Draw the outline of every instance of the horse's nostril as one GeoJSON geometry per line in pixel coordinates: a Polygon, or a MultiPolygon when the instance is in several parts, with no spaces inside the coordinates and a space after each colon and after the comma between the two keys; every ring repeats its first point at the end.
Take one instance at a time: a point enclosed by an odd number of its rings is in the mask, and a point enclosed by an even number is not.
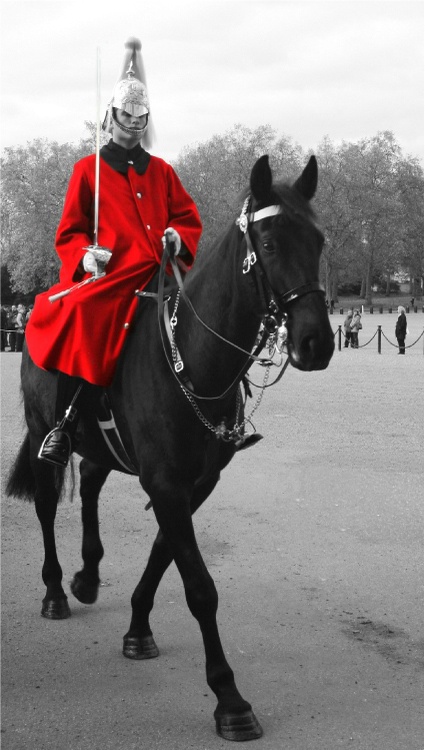
{"type": "Polygon", "coordinates": [[[333,339],[326,339],[318,335],[311,334],[304,336],[299,347],[299,361],[302,368],[315,370],[326,368],[333,353],[334,347],[334,343],[333,339]]]}
{"type": "Polygon", "coordinates": [[[307,336],[302,340],[300,348],[302,356],[306,356],[315,357],[317,350],[317,342],[316,337],[312,336],[307,336]]]}

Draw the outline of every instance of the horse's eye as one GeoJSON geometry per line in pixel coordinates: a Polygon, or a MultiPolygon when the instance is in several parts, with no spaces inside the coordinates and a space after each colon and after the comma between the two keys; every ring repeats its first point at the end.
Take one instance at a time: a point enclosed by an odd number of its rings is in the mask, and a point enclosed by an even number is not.
{"type": "Polygon", "coordinates": [[[268,239],[263,241],[263,247],[266,252],[271,252],[274,250],[273,243],[271,239],[268,239]]]}

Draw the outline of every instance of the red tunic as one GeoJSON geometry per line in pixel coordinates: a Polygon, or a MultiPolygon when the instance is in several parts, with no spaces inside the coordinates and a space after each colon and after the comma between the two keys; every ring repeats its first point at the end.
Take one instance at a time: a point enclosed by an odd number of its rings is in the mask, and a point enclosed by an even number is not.
{"type": "Polygon", "coordinates": [[[70,181],[56,238],[56,249],[61,260],[60,283],[38,296],[26,330],[26,338],[30,355],[36,365],[47,370],[56,369],[73,376],[78,376],[96,385],[107,386],[112,382],[118,358],[131,327],[138,303],[135,290],[144,288],[158,269],[162,254],[162,236],[166,227],[172,227],[179,233],[183,243],[193,259],[201,232],[201,223],[197,208],[170,165],[161,159],[151,156],[144,174],[139,174],[129,165],[127,174],[121,174],[100,158],[100,184],[98,244],[112,250],[112,256],[106,268],[107,275],[50,304],[48,297],[90,276],[81,272],[80,262],[86,251],[82,248],[93,243],[95,158],[93,154],[76,163],[70,181]]]}

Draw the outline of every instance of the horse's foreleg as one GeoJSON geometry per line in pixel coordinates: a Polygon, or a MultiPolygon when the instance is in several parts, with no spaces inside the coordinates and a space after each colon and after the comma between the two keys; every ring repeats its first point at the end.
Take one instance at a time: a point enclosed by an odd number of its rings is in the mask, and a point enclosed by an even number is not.
{"type": "Polygon", "coordinates": [[[173,559],[172,553],[160,530],[153,544],[145,571],[131,598],[132,612],[130,627],[123,640],[123,654],[128,658],[139,660],[153,658],[159,655],[159,651],[153,637],[149,622],[149,616],[153,606],[156,591],[163,576],[173,559]]]}
{"type": "Polygon", "coordinates": [[[41,525],[44,545],[44,560],[42,570],[42,577],[46,587],[46,594],[43,600],[41,614],[48,619],[66,619],[71,615],[66,596],[62,586],[62,570],[57,556],[54,527],[59,496],[58,485],[62,484],[62,470],[38,461],[37,456],[41,441],[31,439],[31,467],[35,478],[36,488],[34,499],[37,516],[41,525]]]}
{"type": "MultiPolygon", "coordinates": [[[[159,650],[153,638],[149,622],[149,617],[152,610],[157,589],[163,576],[173,559],[170,549],[161,531],[159,531],[153,545],[147,565],[142,577],[132,596],[131,602],[132,606],[132,616],[129,629],[123,639],[123,654],[128,658],[141,660],[158,656],[159,650]]],[[[211,494],[219,479],[219,473],[195,488],[190,506],[192,516],[196,512],[205,500],[211,494]]]]}
{"type": "Polygon", "coordinates": [[[81,602],[85,604],[91,604],[96,601],[100,584],[99,571],[99,564],[103,556],[104,552],[99,533],[98,500],[101,489],[110,471],[83,459],[80,464],[80,492],[82,504],[82,527],[83,531],[82,546],[82,552],[83,566],[82,570],[76,573],[71,583],[71,590],[74,596],[81,602]]]}
{"type": "Polygon", "coordinates": [[[217,696],[218,704],[214,713],[218,734],[226,739],[239,741],[259,738],[262,734],[262,730],[253,712],[250,704],[242,698],[236,686],[233,672],[226,659],[220,639],[216,617],[218,602],[218,595],[212,578],[208,572],[196,542],[189,501],[185,499],[183,490],[179,493],[175,482],[170,482],[167,488],[162,480],[158,489],[151,494],[154,510],[161,530],[173,556],[183,581],[187,601],[190,611],[199,623],[205,647],[207,683],[217,696]]]}

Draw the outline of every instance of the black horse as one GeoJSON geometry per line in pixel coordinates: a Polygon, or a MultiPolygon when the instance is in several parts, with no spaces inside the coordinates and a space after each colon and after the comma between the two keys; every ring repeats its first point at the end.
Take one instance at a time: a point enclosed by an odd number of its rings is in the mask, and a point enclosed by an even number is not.
{"type": "MultiPolygon", "coordinates": [[[[158,299],[141,299],[138,316],[108,395],[125,449],[151,502],[159,528],[145,571],[132,597],[132,619],[124,641],[123,655],[136,660],[159,655],[148,620],[157,588],[166,569],[174,559],[182,578],[189,608],[199,624],[205,646],[207,683],[219,700],[214,714],[218,734],[229,740],[246,740],[259,737],[263,733],[249,703],[240,694],[222,648],[216,620],[218,594],[195,540],[192,516],[211,493],[225,468],[244,439],[245,424],[240,384],[252,361],[252,352],[262,320],[279,324],[285,319],[288,332],[287,347],[290,364],[304,372],[326,368],[334,351],[334,340],[318,275],[323,237],[316,224],[310,204],[317,187],[317,163],[313,155],[295,184],[273,183],[267,155],[255,163],[241,214],[208,252],[200,253],[191,271],[170,294],[169,304],[173,323],[169,338],[162,318],[163,292],[160,280],[158,299]]],[[[24,350],[21,377],[28,431],[9,475],[7,494],[34,501],[43,534],[45,553],[42,576],[47,589],[41,614],[54,620],[71,616],[62,584],[62,573],[56,552],[54,526],[57,505],[63,485],[63,471],[36,459],[43,438],[53,426],[57,376],[37,368],[24,350]]],[[[110,471],[120,468],[102,440],[94,406],[83,413],[77,435],[77,450],[80,457],[80,486],[83,533],[83,567],[70,584],[72,592],[80,602],[93,603],[98,596],[99,564],[103,554],[98,521],[98,496],[110,471]]]]}

